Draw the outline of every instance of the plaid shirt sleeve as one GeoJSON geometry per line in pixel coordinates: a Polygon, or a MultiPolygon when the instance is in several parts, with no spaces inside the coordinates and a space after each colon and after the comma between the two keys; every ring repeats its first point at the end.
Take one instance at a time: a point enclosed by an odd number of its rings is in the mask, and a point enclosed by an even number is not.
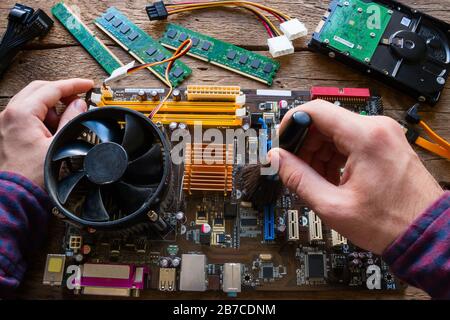
{"type": "Polygon", "coordinates": [[[43,190],[25,178],[16,174],[7,172],[0,172],[0,292],[6,292],[10,289],[17,287],[22,279],[26,268],[26,258],[42,241],[46,232],[46,228],[49,214],[48,213],[51,207],[49,198],[43,190]]]}
{"type": "Polygon", "coordinates": [[[386,262],[390,265],[392,271],[399,278],[408,283],[424,290],[434,298],[441,299],[450,299],[450,192],[446,192],[440,199],[420,216],[409,228],[404,234],[400,237],[384,252],[383,257],[386,262]]]}

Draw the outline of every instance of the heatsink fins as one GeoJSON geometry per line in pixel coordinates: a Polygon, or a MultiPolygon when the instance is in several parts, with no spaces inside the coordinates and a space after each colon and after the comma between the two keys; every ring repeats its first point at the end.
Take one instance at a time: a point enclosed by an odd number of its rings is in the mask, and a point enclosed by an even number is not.
{"type": "Polygon", "coordinates": [[[193,144],[188,144],[186,149],[185,164],[185,169],[183,185],[183,189],[190,194],[195,191],[223,192],[225,196],[232,191],[233,181],[233,145],[203,144],[193,144]]]}

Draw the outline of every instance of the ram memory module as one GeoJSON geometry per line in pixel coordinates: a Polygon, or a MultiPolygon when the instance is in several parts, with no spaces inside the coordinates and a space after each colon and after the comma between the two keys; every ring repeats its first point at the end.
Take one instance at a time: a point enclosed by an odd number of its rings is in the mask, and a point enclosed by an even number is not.
{"type": "MultiPolygon", "coordinates": [[[[134,58],[141,63],[150,63],[164,60],[172,56],[171,52],[165,48],[157,41],[133,23],[123,14],[117,8],[110,7],[103,15],[95,20],[95,24],[134,58]]],[[[177,86],[192,73],[191,69],[180,61],[176,61],[173,66],[169,74],[170,80],[173,86],[177,86]]],[[[165,77],[165,73],[167,64],[162,64],[147,68],[153,73],[163,82],[167,84],[165,77]]]]}
{"type": "Polygon", "coordinates": [[[175,24],[168,24],[165,32],[160,41],[162,45],[171,49],[175,49],[184,41],[190,38],[193,42],[193,46],[187,54],[193,57],[210,63],[226,69],[269,85],[272,85],[275,76],[280,66],[279,62],[231,44],[200,33],[196,32],[175,24]]]}
{"type": "Polygon", "coordinates": [[[116,69],[122,66],[123,64],[96,36],[71,10],[70,8],[63,3],[58,3],[51,9],[53,16],[57,18],[61,23],[75,38],[86,50],[103,68],[109,75],[116,69]]]}

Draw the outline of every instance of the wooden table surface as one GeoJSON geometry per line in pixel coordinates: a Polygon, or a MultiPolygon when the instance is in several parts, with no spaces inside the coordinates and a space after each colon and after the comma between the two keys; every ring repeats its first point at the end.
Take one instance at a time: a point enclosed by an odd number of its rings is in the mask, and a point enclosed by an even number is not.
{"type": "MultiPolygon", "coordinates": [[[[0,82],[0,109],[4,107],[12,96],[31,81],[36,79],[53,80],[75,77],[94,78],[99,85],[106,75],[102,69],[57,21],[54,26],[45,38],[33,41],[17,58],[0,82]]],[[[307,89],[313,86],[368,87],[375,89],[382,94],[387,115],[400,120],[406,109],[415,103],[413,99],[393,89],[318,54],[309,51],[306,44],[307,38],[295,41],[296,53],[280,59],[282,66],[272,88],[307,89]]],[[[192,14],[179,14],[169,20],[195,30],[263,54],[267,55],[266,34],[262,27],[253,16],[240,10],[206,10],[192,14]]],[[[131,61],[129,56],[95,27],[92,21],[110,6],[115,6],[126,13],[135,23],[157,39],[161,35],[165,27],[165,22],[150,22],[143,7],[151,0],[119,0],[105,1],[73,0],[66,3],[76,5],[82,18],[117,55],[124,62],[131,61]]],[[[23,285],[17,293],[17,297],[28,299],[54,299],[67,298],[72,295],[64,295],[60,289],[41,285],[46,253],[51,252],[58,252],[62,235],[62,223],[53,219],[50,226],[47,244],[40,252],[36,252],[23,285]]],[[[409,287],[404,293],[386,295],[374,292],[357,293],[353,292],[305,292],[301,293],[257,292],[239,294],[241,298],[256,299],[333,299],[429,299],[425,293],[417,289],[409,287]]],[[[244,88],[261,88],[261,84],[219,68],[191,58],[183,59],[194,71],[187,84],[239,85],[244,88]]],[[[272,6],[299,18],[306,23],[311,34],[328,6],[328,0],[309,1],[295,0],[257,1],[272,6]]],[[[436,107],[425,107],[423,114],[424,119],[444,138],[450,139],[450,91],[448,83],[440,102],[436,107]]],[[[402,0],[406,4],[450,23],[450,0],[402,0]]],[[[450,181],[450,162],[421,150],[417,150],[426,166],[439,181],[450,181]]],[[[162,296],[158,291],[145,292],[142,298],[185,298],[189,299],[208,298],[214,299],[223,298],[224,294],[220,292],[209,292],[199,295],[195,293],[176,293],[162,296]]],[[[123,82],[123,86],[161,86],[160,82],[148,72],[144,71],[123,82]]],[[[6,28],[8,11],[17,0],[1,0],[0,5],[0,33],[6,28]]],[[[36,9],[40,8],[50,14],[50,8],[58,1],[50,0],[27,0],[26,4],[36,9]]]]}

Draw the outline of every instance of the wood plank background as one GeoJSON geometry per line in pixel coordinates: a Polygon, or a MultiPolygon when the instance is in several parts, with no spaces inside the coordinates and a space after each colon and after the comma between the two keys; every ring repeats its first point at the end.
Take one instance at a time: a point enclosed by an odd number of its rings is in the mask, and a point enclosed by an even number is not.
{"type": "MultiPolygon", "coordinates": [[[[36,79],[53,80],[75,77],[93,78],[99,85],[106,74],[63,27],[57,21],[48,35],[29,44],[17,58],[0,82],[0,110],[6,106],[10,98],[31,81],[36,79]]],[[[405,110],[413,104],[414,100],[403,94],[327,58],[308,51],[305,39],[295,41],[296,54],[280,59],[282,66],[274,83],[273,88],[306,89],[312,86],[369,87],[382,94],[385,105],[386,114],[398,120],[403,118],[405,110]]],[[[267,55],[266,32],[254,17],[243,10],[207,10],[173,16],[168,20],[257,52],[267,55]]],[[[124,12],[138,25],[151,35],[158,39],[165,27],[165,22],[150,22],[143,7],[151,1],[139,0],[120,0],[102,1],[74,0],[65,2],[72,5],[82,18],[119,57],[124,62],[131,61],[130,57],[93,25],[92,21],[110,6],[115,6],[124,12]]],[[[56,299],[70,296],[63,295],[60,289],[41,286],[46,253],[57,247],[61,234],[61,223],[53,220],[51,224],[46,248],[40,252],[36,253],[23,286],[17,293],[17,297],[23,298],[56,299]]],[[[243,298],[274,299],[278,298],[297,299],[325,299],[329,298],[348,299],[428,299],[427,295],[420,290],[409,287],[404,294],[383,295],[378,293],[331,292],[297,293],[266,293],[258,292],[241,294],[243,298]]],[[[205,84],[238,85],[244,88],[260,88],[261,84],[208,64],[189,58],[183,59],[193,70],[193,74],[185,84],[205,84]]],[[[294,0],[272,1],[261,1],[255,0],[299,18],[307,24],[311,34],[328,6],[328,0],[308,1],[294,0]]],[[[434,107],[425,107],[423,117],[443,138],[450,139],[450,92],[448,83],[439,104],[434,107]]],[[[402,0],[406,4],[450,23],[450,0],[402,0]]],[[[425,165],[439,181],[450,181],[450,162],[421,150],[417,150],[425,165]]],[[[119,85],[128,86],[161,86],[160,82],[148,72],[142,71],[134,77],[125,80],[119,85]]],[[[0,34],[5,30],[9,10],[17,0],[1,0],[0,5],[0,34]]],[[[30,0],[25,3],[34,8],[40,8],[50,14],[50,9],[58,1],[30,0]]],[[[193,293],[176,293],[166,298],[189,298],[198,299],[198,295],[193,293]]],[[[223,298],[223,294],[211,292],[201,296],[213,299],[223,298]]],[[[161,298],[158,292],[150,292],[142,298],[161,298]]]]}

